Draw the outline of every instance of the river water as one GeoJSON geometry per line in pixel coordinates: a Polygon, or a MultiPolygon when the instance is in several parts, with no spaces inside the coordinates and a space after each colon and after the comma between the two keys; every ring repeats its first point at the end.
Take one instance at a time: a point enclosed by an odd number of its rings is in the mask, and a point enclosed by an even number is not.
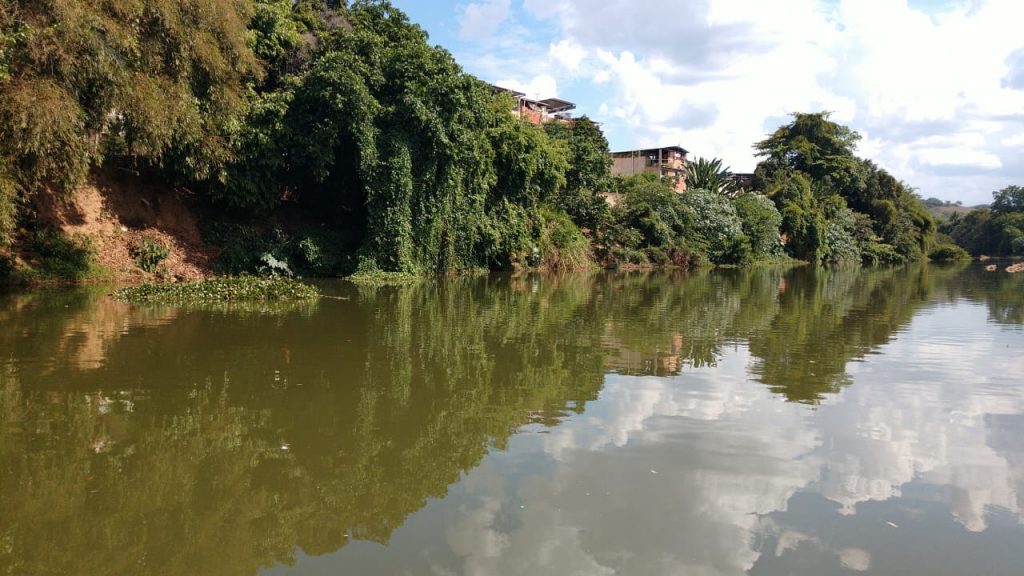
{"type": "Polygon", "coordinates": [[[0,574],[21,575],[610,575],[859,574],[1020,576],[1024,571],[1024,275],[989,273],[973,264],[882,270],[763,269],[641,274],[456,278],[406,287],[359,288],[342,281],[320,285],[333,298],[286,308],[190,309],[131,307],[113,302],[102,288],[49,290],[0,298],[0,574]]]}

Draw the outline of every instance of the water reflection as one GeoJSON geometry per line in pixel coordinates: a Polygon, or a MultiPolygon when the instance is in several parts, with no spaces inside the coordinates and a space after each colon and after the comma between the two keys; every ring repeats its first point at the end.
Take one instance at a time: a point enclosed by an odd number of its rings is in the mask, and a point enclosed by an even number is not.
{"type": "MultiPolygon", "coordinates": [[[[35,574],[254,574],[262,567],[293,564],[299,573],[323,568],[362,573],[561,574],[784,573],[815,565],[818,573],[900,566],[902,556],[875,535],[886,529],[908,534],[972,532],[1021,535],[1024,390],[1014,377],[1021,369],[1022,278],[986,276],[975,269],[921,267],[901,270],[764,270],[657,274],[459,279],[373,290],[327,284],[340,300],[325,300],[314,310],[281,310],[274,313],[124,308],[95,290],[41,293],[0,299],[0,486],[0,572],[35,574]]],[[[946,535],[960,555],[919,574],[941,573],[999,543],[996,535],[971,542],[946,535]]],[[[1006,548],[987,563],[993,575],[1022,553],[1006,548]]]]}

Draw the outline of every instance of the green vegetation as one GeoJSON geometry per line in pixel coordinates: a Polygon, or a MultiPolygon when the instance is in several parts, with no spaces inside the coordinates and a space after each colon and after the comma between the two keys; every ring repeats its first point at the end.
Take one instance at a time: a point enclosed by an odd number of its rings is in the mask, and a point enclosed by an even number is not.
{"type": "Polygon", "coordinates": [[[928,255],[929,259],[935,261],[943,261],[966,260],[971,258],[970,254],[963,248],[953,243],[942,243],[932,248],[928,255]]]}
{"type": "Polygon", "coordinates": [[[855,147],[860,136],[849,128],[830,121],[828,112],[793,114],[793,120],[753,147],[764,158],[755,171],[755,187],[762,189],[773,199],[783,216],[782,231],[787,240],[787,249],[793,256],[813,262],[832,263],[861,260],[866,263],[899,263],[922,259],[933,244],[936,230],[935,222],[910,188],[870,161],[854,156],[855,147]]]}
{"type": "Polygon", "coordinates": [[[934,197],[931,197],[921,200],[922,204],[927,208],[952,207],[959,207],[963,205],[962,201],[950,202],[952,201],[944,201],[934,197]]]}
{"type": "Polygon", "coordinates": [[[217,273],[230,275],[257,274],[266,276],[335,277],[353,273],[354,269],[345,238],[334,231],[326,228],[296,227],[288,230],[278,225],[262,227],[250,223],[228,222],[216,222],[209,225],[204,233],[205,237],[215,244],[223,247],[213,267],[217,273]]]}
{"type": "Polygon", "coordinates": [[[228,277],[184,283],[145,284],[121,289],[115,292],[114,297],[121,301],[134,304],[168,304],[185,305],[226,303],[307,301],[315,299],[318,295],[317,288],[286,278],[261,278],[246,276],[228,277]]]}
{"type": "Polygon", "coordinates": [[[22,256],[24,260],[21,266],[17,267],[0,250],[0,280],[4,279],[5,271],[9,280],[19,283],[44,284],[83,281],[98,281],[108,279],[109,273],[94,262],[95,248],[89,238],[77,235],[69,236],[47,226],[29,232],[23,240],[22,256]]]}
{"type": "Polygon", "coordinates": [[[130,245],[131,256],[135,259],[136,264],[142,269],[147,272],[157,272],[159,265],[170,255],[170,249],[167,245],[157,238],[147,236],[138,239],[130,245]]]}
{"type": "Polygon", "coordinates": [[[1024,255],[1024,187],[1012,185],[993,193],[993,202],[990,208],[976,209],[962,216],[954,213],[950,219],[942,224],[941,231],[946,234],[972,254],[996,256],[1024,255]]]}
{"type": "Polygon", "coordinates": [[[738,187],[732,177],[732,173],[729,167],[723,166],[722,160],[717,158],[709,159],[699,157],[686,163],[686,183],[689,188],[700,189],[721,193],[731,197],[738,193],[738,187]]]}
{"type": "MultiPolygon", "coordinates": [[[[61,197],[102,167],[120,167],[192,190],[205,219],[207,241],[221,248],[217,272],[278,277],[441,273],[533,267],[562,270],[601,266],[743,264],[786,256],[817,263],[899,263],[924,258],[934,243],[935,223],[909,188],[879,167],[854,155],[858,134],[829,120],[827,113],[801,114],[754,147],[762,158],[752,191],[740,196],[729,171],[719,159],[697,159],[687,167],[691,191],[681,196],[655,177],[611,178],[608,144],[598,125],[587,118],[534,126],[510,115],[511,100],[462,70],[447,51],[429,44],[426,32],[385,0],[330,1],[326,0],[161,0],[124,6],[78,0],[14,1],[0,10],[0,274],[32,246],[32,231],[41,227],[30,207],[41,194],[61,197]],[[612,208],[604,199],[604,192],[618,193],[624,201],[612,208]]],[[[132,251],[140,268],[157,272],[165,255],[158,245],[144,242],[132,251]]]]}

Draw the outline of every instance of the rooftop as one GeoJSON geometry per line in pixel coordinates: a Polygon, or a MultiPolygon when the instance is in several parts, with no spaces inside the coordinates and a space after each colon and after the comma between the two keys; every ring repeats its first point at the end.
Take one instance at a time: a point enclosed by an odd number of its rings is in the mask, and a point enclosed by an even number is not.
{"type": "Polygon", "coordinates": [[[688,151],[680,146],[664,146],[664,147],[641,149],[611,152],[613,156],[620,155],[637,155],[642,156],[650,154],[656,154],[661,151],[677,152],[683,154],[683,155],[688,154],[688,151]]]}

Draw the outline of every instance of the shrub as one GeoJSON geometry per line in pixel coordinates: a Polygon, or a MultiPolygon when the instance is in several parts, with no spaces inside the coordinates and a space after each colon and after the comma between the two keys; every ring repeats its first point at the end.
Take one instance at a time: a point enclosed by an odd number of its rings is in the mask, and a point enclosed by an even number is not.
{"type": "Polygon", "coordinates": [[[422,277],[411,273],[388,271],[384,271],[380,269],[375,260],[361,256],[355,273],[347,279],[361,286],[395,286],[411,284],[422,280],[422,277]]]}
{"type": "Polygon", "coordinates": [[[706,244],[708,257],[714,264],[742,264],[748,262],[751,254],[750,241],[744,233],[742,223],[735,207],[728,198],[718,193],[698,189],[687,192],[680,197],[683,204],[691,209],[695,216],[686,237],[706,244]]]}
{"type": "Polygon", "coordinates": [[[261,255],[260,260],[261,264],[257,268],[257,272],[260,276],[291,278],[294,274],[286,261],[278,259],[271,252],[267,252],[261,255]]]}
{"type": "Polygon", "coordinates": [[[843,201],[837,197],[833,197],[838,201],[839,205],[830,210],[831,214],[826,222],[822,246],[820,252],[820,257],[823,262],[840,264],[845,263],[860,263],[862,259],[862,247],[858,237],[861,233],[871,234],[870,227],[866,232],[862,231],[856,213],[845,205],[843,201]]]}
{"type": "MultiPolygon", "coordinates": [[[[634,230],[641,235],[636,244],[626,244],[631,247],[650,246],[669,246],[684,236],[693,224],[695,217],[692,209],[682,203],[678,195],[663,181],[643,175],[622,180],[619,185],[624,197],[623,202],[615,211],[616,223],[619,227],[634,230]]],[[[634,240],[632,233],[622,230],[618,234],[625,239],[634,240]]]]}
{"type": "Polygon", "coordinates": [[[148,236],[144,236],[130,243],[129,251],[137,266],[143,270],[151,273],[156,272],[158,267],[170,254],[170,248],[158,238],[148,236]]]}
{"type": "Polygon", "coordinates": [[[94,279],[101,274],[101,270],[93,265],[93,259],[95,248],[88,238],[81,236],[68,236],[59,230],[51,228],[40,228],[31,232],[25,240],[25,253],[29,268],[23,272],[27,282],[68,281],[76,281],[94,279]]]}
{"type": "Polygon", "coordinates": [[[537,244],[539,264],[553,270],[578,270],[590,267],[589,248],[589,242],[572,220],[565,212],[548,208],[541,208],[538,213],[537,244]]]}
{"type": "Polygon", "coordinates": [[[12,256],[1,250],[0,251],[0,282],[6,282],[13,276],[14,270],[14,261],[12,256]]]}
{"type": "Polygon", "coordinates": [[[749,240],[752,256],[757,259],[782,256],[783,250],[780,240],[780,227],[782,223],[782,217],[774,203],[764,195],[751,193],[744,193],[734,201],[735,210],[740,219],[743,232],[749,240]]]}
{"type": "Polygon", "coordinates": [[[503,198],[492,207],[481,220],[478,231],[476,249],[477,259],[491,269],[508,270],[517,264],[524,263],[533,244],[530,217],[526,209],[503,198]]]}
{"type": "Polygon", "coordinates": [[[879,242],[869,242],[863,247],[862,256],[862,260],[864,264],[875,265],[889,265],[900,264],[905,261],[903,256],[891,245],[879,242]]]}
{"type": "Polygon", "coordinates": [[[16,228],[17,204],[17,190],[13,179],[9,178],[4,168],[2,160],[0,158],[0,249],[3,249],[11,245],[16,228]]]}
{"type": "Polygon", "coordinates": [[[264,229],[254,226],[231,223],[220,223],[203,233],[209,241],[224,247],[215,263],[215,269],[218,273],[232,275],[246,274],[289,277],[298,275],[317,277],[340,276],[352,271],[354,267],[350,259],[350,253],[339,234],[325,229],[301,229],[288,231],[276,226],[270,226],[264,229]]]}
{"type": "Polygon", "coordinates": [[[948,261],[970,259],[971,257],[969,253],[961,247],[955,244],[949,243],[944,243],[938,245],[931,250],[928,255],[928,259],[935,261],[948,261]]]}

